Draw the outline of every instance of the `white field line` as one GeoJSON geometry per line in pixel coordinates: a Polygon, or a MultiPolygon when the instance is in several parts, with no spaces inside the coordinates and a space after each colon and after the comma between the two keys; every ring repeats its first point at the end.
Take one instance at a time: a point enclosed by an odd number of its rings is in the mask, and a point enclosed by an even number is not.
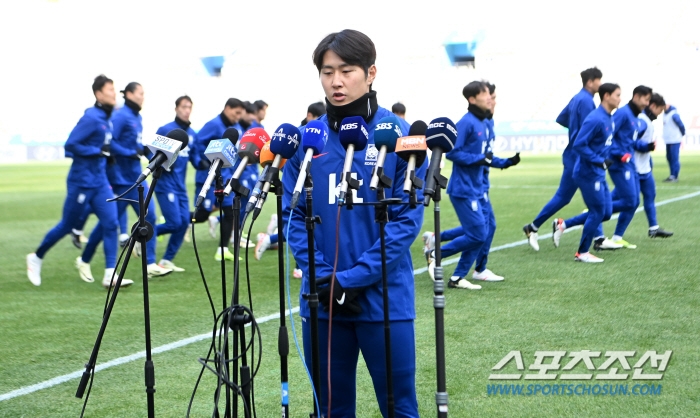
{"type": "MultiPolygon", "coordinates": [[[[81,377],[84,370],[80,370],[75,372],[53,378],[43,382],[28,386],[0,395],[0,402],[35,392],[39,390],[46,389],[71,380],[76,379],[81,377]]],[[[154,348],[151,353],[155,354],[162,353],[200,341],[211,338],[212,334],[210,332],[177,341],[154,348]]],[[[95,370],[96,372],[143,358],[146,356],[145,350],[134,354],[114,359],[96,366],[95,370]]],[[[688,194],[679,197],[657,202],[655,206],[660,206],[692,198],[700,195],[700,191],[688,194]]],[[[522,240],[500,246],[491,248],[489,252],[494,252],[527,244],[528,240],[522,240]]],[[[260,318],[257,322],[260,324],[279,318],[279,313],[277,313],[260,318]]],[[[442,261],[442,266],[458,263],[459,257],[455,256],[442,261]]],[[[427,272],[427,267],[425,267],[414,270],[414,276],[427,272]]],[[[538,236],[540,240],[551,238],[552,233],[538,236]]],[[[576,226],[563,231],[567,233],[581,228],[581,226],[576,226]]],[[[294,307],[291,312],[296,313],[299,311],[299,307],[294,307]]],[[[644,210],[642,206],[635,211],[640,212],[644,210]]],[[[615,219],[619,216],[615,214],[611,219],[615,219]]],[[[288,316],[289,312],[288,309],[284,316],[288,316]]],[[[525,188],[522,185],[517,187],[525,188]]]]}

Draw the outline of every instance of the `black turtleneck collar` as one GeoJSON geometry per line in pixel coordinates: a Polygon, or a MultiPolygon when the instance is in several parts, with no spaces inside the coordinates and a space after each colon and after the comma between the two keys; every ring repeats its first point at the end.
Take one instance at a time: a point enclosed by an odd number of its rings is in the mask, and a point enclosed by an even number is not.
{"type": "Polygon", "coordinates": [[[225,115],[222,110],[222,113],[219,115],[222,121],[227,128],[232,126],[234,125],[225,115]]]}
{"type": "Polygon", "coordinates": [[[130,109],[136,114],[137,114],[140,112],[141,108],[141,106],[140,106],[131,100],[127,98],[125,98],[125,102],[124,105],[130,109]]]}
{"type": "Polygon", "coordinates": [[[644,111],[645,115],[652,121],[656,120],[657,118],[657,116],[651,111],[649,107],[648,107],[644,109],[644,111]]]}
{"type": "Polygon", "coordinates": [[[238,123],[240,124],[243,131],[244,132],[248,130],[252,124],[248,123],[241,118],[238,123]]]}
{"type": "Polygon", "coordinates": [[[641,112],[641,111],[637,105],[636,105],[631,99],[628,104],[630,109],[636,118],[641,112]]]}
{"type": "Polygon", "coordinates": [[[474,104],[469,104],[468,108],[468,112],[471,113],[481,121],[489,117],[490,113],[489,111],[485,111],[480,108],[474,104]]]}
{"type": "Polygon", "coordinates": [[[113,110],[113,106],[111,105],[103,104],[96,101],[95,105],[94,106],[99,109],[100,109],[106,113],[108,119],[109,119],[113,110]]]}
{"type": "Polygon", "coordinates": [[[190,121],[185,121],[176,116],[175,121],[177,124],[185,130],[186,130],[190,127],[191,123],[190,121]]]}
{"type": "Polygon", "coordinates": [[[332,105],[327,98],[325,99],[328,122],[329,127],[334,131],[338,132],[343,119],[347,117],[360,116],[368,123],[376,113],[378,108],[378,104],[376,95],[377,91],[369,90],[371,91],[354,101],[345,105],[339,106],[332,105]]]}

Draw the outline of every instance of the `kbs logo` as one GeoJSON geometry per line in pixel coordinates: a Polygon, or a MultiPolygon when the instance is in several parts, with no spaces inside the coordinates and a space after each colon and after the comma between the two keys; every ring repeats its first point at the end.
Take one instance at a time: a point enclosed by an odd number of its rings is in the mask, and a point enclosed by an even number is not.
{"type": "Polygon", "coordinates": [[[347,124],[341,125],[341,126],[340,130],[342,131],[344,130],[357,129],[358,125],[357,123],[349,123],[347,124]]]}

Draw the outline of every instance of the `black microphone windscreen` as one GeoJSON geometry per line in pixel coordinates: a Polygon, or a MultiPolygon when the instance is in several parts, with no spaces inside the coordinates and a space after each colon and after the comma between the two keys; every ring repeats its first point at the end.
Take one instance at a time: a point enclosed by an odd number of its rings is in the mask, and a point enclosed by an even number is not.
{"type": "Polygon", "coordinates": [[[235,128],[232,127],[227,129],[224,133],[222,138],[229,139],[232,144],[235,146],[239,138],[239,131],[235,128]]]}
{"type": "Polygon", "coordinates": [[[189,138],[189,136],[186,131],[178,128],[170,131],[166,134],[166,137],[178,141],[182,143],[180,150],[181,150],[188,146],[189,138]]]}
{"type": "Polygon", "coordinates": [[[409,131],[408,136],[425,135],[427,129],[427,125],[424,121],[420,120],[416,120],[410,127],[409,131]]]}

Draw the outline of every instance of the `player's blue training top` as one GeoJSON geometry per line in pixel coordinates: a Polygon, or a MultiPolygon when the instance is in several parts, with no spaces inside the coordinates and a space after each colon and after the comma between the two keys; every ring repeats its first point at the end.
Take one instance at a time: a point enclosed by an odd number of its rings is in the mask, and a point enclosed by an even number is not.
{"type": "MultiPolygon", "coordinates": [[[[195,137],[195,147],[190,151],[196,153],[192,160],[197,162],[207,158],[204,153],[211,140],[222,139],[225,131],[229,128],[234,126],[223,114],[219,114],[204,125],[195,137]]],[[[200,170],[198,169],[195,176],[195,183],[205,183],[209,170],[200,170]]],[[[222,176],[225,182],[232,177],[237,164],[235,166],[221,169],[222,176]]],[[[242,135],[238,137],[240,141],[242,135]]]]}
{"type": "Polygon", "coordinates": [[[481,197],[483,193],[484,181],[483,176],[484,166],[476,164],[484,158],[487,151],[489,130],[486,118],[481,116],[477,117],[472,109],[479,110],[474,106],[470,106],[470,110],[457,123],[456,127],[458,133],[454,148],[444,156],[453,163],[452,173],[448,183],[447,192],[450,196],[461,198],[475,199],[481,197]]]}
{"type": "Polygon", "coordinates": [[[619,160],[626,154],[633,156],[628,160],[628,164],[634,164],[634,143],[638,137],[641,123],[638,117],[640,112],[634,104],[631,102],[617,110],[613,116],[615,124],[615,133],[610,151],[611,158],[615,159],[615,163],[610,170],[621,169],[625,164],[619,160]]]}
{"type": "Polygon", "coordinates": [[[579,157],[574,168],[574,176],[578,178],[596,180],[605,179],[605,170],[601,167],[594,165],[594,163],[603,163],[605,159],[609,157],[610,149],[613,142],[614,131],[616,125],[611,115],[607,112],[605,108],[601,105],[585,119],[573,147],[579,157]]]}
{"type": "Polygon", "coordinates": [[[112,125],[108,115],[103,109],[96,106],[87,109],[71,132],[64,146],[66,155],[70,155],[73,160],[66,183],[79,187],[90,188],[102,187],[108,184],[106,169],[107,162],[101,153],[102,145],[111,143],[112,137],[112,125]]]}
{"type": "Polygon", "coordinates": [[[142,149],[142,117],[136,107],[132,108],[127,105],[125,105],[112,116],[113,132],[113,139],[111,145],[111,153],[115,159],[115,163],[107,167],[107,173],[110,184],[115,185],[131,186],[137,180],[142,171],[140,158],[136,151],[142,149]]]}
{"type": "Polygon", "coordinates": [[[189,122],[185,122],[176,117],[174,121],[160,127],[155,134],[164,136],[173,129],[182,129],[186,131],[189,137],[188,146],[179,151],[178,157],[169,170],[165,170],[162,175],[157,184],[157,191],[162,190],[175,193],[186,194],[186,176],[188,161],[197,169],[199,162],[197,152],[191,152],[189,144],[195,145],[196,139],[196,133],[190,126],[189,122]]]}
{"type": "MultiPolygon", "coordinates": [[[[363,313],[353,316],[337,315],[333,321],[356,321],[379,322],[383,320],[382,277],[379,226],[375,221],[375,209],[370,206],[355,206],[352,210],[342,207],[340,211],[339,244],[337,267],[337,279],[344,288],[367,287],[358,297],[363,313]]],[[[389,206],[389,221],[386,227],[386,249],[391,321],[415,319],[414,278],[410,247],[420,232],[423,221],[422,191],[418,190],[417,195],[419,203],[414,209],[403,205],[389,206]]],[[[332,274],[336,249],[336,227],[338,208],[337,202],[346,151],[339,142],[338,133],[329,129],[329,136],[323,152],[312,160],[311,173],[313,180],[313,213],[321,217],[322,223],[316,225],[314,233],[316,278],[332,274]]],[[[374,132],[376,124],[384,117],[394,115],[388,110],[379,106],[369,123],[369,139],[366,149],[354,153],[351,175],[361,183],[359,191],[353,192],[354,202],[376,202],[376,192],[369,189],[372,171],[377,162],[378,150],[374,144],[374,132]]],[[[304,273],[301,286],[301,294],[309,293],[308,271],[307,234],[305,223],[306,209],[305,192],[302,192],[299,204],[291,214],[291,222],[288,243],[295,259],[304,273]]],[[[407,203],[408,195],[403,192],[403,184],[407,163],[394,153],[386,154],[384,173],[393,180],[393,187],[385,190],[387,198],[398,197],[407,203]]],[[[304,150],[300,146],[298,151],[285,165],[283,178],[285,235],[290,212],[290,202],[304,156],[304,150]]],[[[309,317],[310,313],[307,302],[300,296],[301,317],[309,317]]],[[[427,161],[415,170],[418,178],[425,178],[427,161]]],[[[399,119],[403,133],[408,134],[409,126],[403,119],[399,119]]],[[[327,319],[329,314],[320,307],[319,318],[327,319]]],[[[328,125],[327,115],[317,119],[328,125]]]]}
{"type": "MultiPolygon", "coordinates": [[[[488,137],[488,141],[486,149],[486,153],[493,153],[493,147],[495,140],[494,122],[491,116],[484,121],[487,125],[488,132],[487,137],[488,137]]],[[[497,168],[501,168],[501,169],[510,167],[513,164],[507,159],[502,159],[494,156],[492,162],[491,167],[497,168]]],[[[489,173],[490,175],[490,167],[484,167],[483,176],[483,189],[482,193],[488,193],[490,186],[489,173]]]]}
{"type": "Polygon", "coordinates": [[[574,165],[577,157],[573,149],[573,145],[578,135],[583,122],[590,113],[595,110],[595,104],[593,100],[593,95],[583,87],[569,102],[556,119],[556,122],[568,129],[568,133],[569,141],[567,146],[563,153],[563,161],[565,165],[569,164],[574,165]]]}

